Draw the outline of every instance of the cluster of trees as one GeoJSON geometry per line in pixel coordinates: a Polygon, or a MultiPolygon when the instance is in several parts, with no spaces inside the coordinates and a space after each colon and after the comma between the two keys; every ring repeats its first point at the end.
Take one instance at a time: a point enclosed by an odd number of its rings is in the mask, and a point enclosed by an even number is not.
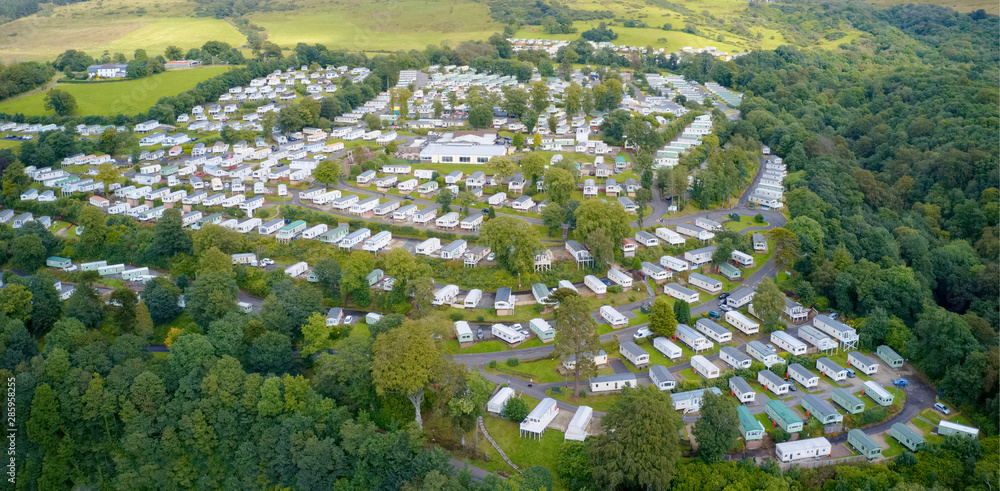
{"type": "Polygon", "coordinates": [[[56,73],[50,66],[35,62],[23,62],[6,65],[0,64],[0,100],[19,94],[26,92],[46,83],[56,73]]]}
{"type": "Polygon", "coordinates": [[[542,0],[497,0],[489,2],[490,14],[494,20],[509,25],[512,31],[517,31],[515,27],[523,25],[544,25],[548,33],[570,33],[575,32],[571,22],[614,18],[614,13],[607,11],[574,9],[554,2],[548,3],[542,0]]]}
{"type": "Polygon", "coordinates": [[[612,41],[618,38],[618,34],[608,28],[604,22],[602,22],[596,27],[585,31],[581,33],[581,38],[595,42],[607,42],[612,41]]]}

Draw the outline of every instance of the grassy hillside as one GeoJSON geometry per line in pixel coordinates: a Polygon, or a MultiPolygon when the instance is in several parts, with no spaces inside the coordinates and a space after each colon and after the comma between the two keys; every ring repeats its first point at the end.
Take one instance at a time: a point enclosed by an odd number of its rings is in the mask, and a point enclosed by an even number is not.
{"type": "Polygon", "coordinates": [[[46,10],[41,13],[0,25],[0,62],[52,59],[67,49],[80,49],[98,57],[105,51],[126,53],[129,57],[136,48],[146,49],[150,54],[161,54],[166,46],[173,44],[186,49],[200,46],[210,40],[220,40],[236,46],[245,43],[245,37],[224,20],[192,17],[195,3],[182,0],[92,0],[46,10]]]}
{"type": "MultiPolygon", "coordinates": [[[[67,49],[82,49],[98,57],[106,51],[130,54],[139,47],[158,55],[171,43],[186,48],[198,47],[208,40],[220,40],[239,47],[246,38],[225,20],[193,16],[197,3],[184,0],[93,0],[54,8],[47,4],[43,12],[0,26],[0,62],[51,59],[67,49]]],[[[422,49],[429,44],[457,44],[469,40],[483,40],[504,27],[489,16],[488,3],[469,0],[408,0],[385,2],[370,0],[296,0],[296,10],[253,14],[250,20],[266,29],[269,39],[288,49],[300,42],[324,44],[332,48],[366,51],[422,49]]],[[[714,46],[726,51],[769,49],[788,42],[781,26],[749,12],[747,0],[567,0],[558,2],[575,9],[614,12],[615,18],[643,22],[649,27],[627,28],[614,21],[612,28],[620,35],[616,43],[669,48],[714,46]],[[680,31],[687,23],[697,27],[697,35],[680,31]],[[662,29],[663,24],[671,24],[671,30],[662,29]]],[[[1000,13],[1000,5],[994,0],[931,0],[966,12],[981,8],[991,13],[1000,13]]],[[[841,25],[842,39],[823,39],[808,45],[822,49],[835,48],[861,34],[847,25],[841,25]]],[[[562,35],[545,33],[540,26],[525,26],[516,36],[555,39],[578,39],[579,33],[562,35]]],[[[596,25],[597,21],[577,21],[574,26],[581,32],[596,25]]],[[[877,4],[909,3],[909,0],[870,0],[877,4]]]]}
{"type": "Polygon", "coordinates": [[[486,5],[460,0],[439,1],[400,1],[371,3],[353,2],[337,4],[313,2],[298,3],[306,7],[291,11],[256,14],[251,17],[252,22],[265,28],[270,40],[282,46],[294,46],[299,42],[320,43],[332,48],[369,51],[386,50],[423,49],[428,45],[449,42],[453,45],[469,40],[484,40],[494,32],[502,32],[503,26],[490,19],[486,5]]]}
{"type": "MultiPolygon", "coordinates": [[[[230,67],[204,67],[195,69],[172,71],[166,72],[140,80],[85,84],[57,84],[57,88],[69,92],[76,97],[81,115],[99,115],[112,116],[120,113],[127,114],[135,114],[147,111],[159,98],[178,94],[204,80],[226,71],[230,67]]],[[[51,114],[44,109],[44,93],[39,93],[0,103],[0,112],[12,114],[40,115],[51,114]]]]}

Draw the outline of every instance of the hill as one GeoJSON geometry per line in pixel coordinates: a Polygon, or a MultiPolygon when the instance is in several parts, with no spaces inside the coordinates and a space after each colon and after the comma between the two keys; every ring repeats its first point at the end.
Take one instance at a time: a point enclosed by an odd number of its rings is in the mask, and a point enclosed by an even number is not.
{"type": "MultiPolygon", "coordinates": [[[[861,35],[849,25],[808,24],[784,17],[779,4],[752,4],[744,0],[645,0],[639,3],[625,0],[573,0],[547,3],[553,12],[601,13],[597,15],[577,15],[568,34],[542,27],[543,19],[520,16],[524,26],[513,36],[552,39],[577,39],[580,33],[605,21],[619,36],[615,44],[662,47],[675,50],[685,46],[696,48],[714,46],[723,51],[770,49],[782,44],[830,49],[861,35]]],[[[457,45],[468,40],[484,40],[494,32],[502,32],[508,20],[501,14],[535,7],[535,3],[518,0],[492,0],[480,2],[464,0],[374,2],[370,0],[299,0],[281,5],[281,10],[247,14],[247,19],[263,28],[267,38],[284,48],[293,48],[298,42],[323,44],[332,48],[369,52],[422,49],[431,44],[457,45]]],[[[212,39],[238,46],[246,44],[246,37],[226,20],[197,15],[200,3],[181,0],[91,0],[57,7],[46,4],[41,12],[0,25],[0,61],[50,60],[67,49],[81,49],[94,56],[118,52],[130,54],[139,47],[158,55],[171,43],[186,49],[197,47],[212,39]]],[[[982,8],[991,13],[1000,13],[998,3],[984,0],[937,0],[933,1],[965,12],[982,8]]],[[[882,5],[910,3],[904,0],[871,0],[882,5]]]]}
{"type": "MultiPolygon", "coordinates": [[[[199,82],[226,71],[230,67],[219,66],[166,72],[137,80],[97,83],[80,83],[58,84],[54,87],[70,93],[76,97],[79,107],[79,114],[85,116],[92,115],[113,116],[119,114],[135,114],[145,112],[162,97],[176,95],[195,86],[199,82]]],[[[44,108],[44,92],[42,92],[0,103],[0,113],[34,115],[52,114],[44,108]]]]}

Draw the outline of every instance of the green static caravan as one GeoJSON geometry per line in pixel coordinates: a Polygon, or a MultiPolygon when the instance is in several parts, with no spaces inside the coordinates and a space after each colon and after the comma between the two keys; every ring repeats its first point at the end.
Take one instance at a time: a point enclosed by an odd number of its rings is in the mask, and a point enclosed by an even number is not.
{"type": "Polygon", "coordinates": [[[899,368],[903,366],[904,358],[891,348],[885,345],[879,345],[876,350],[876,355],[891,368],[899,368]]]}
{"type": "Polygon", "coordinates": [[[99,275],[104,276],[112,275],[117,274],[121,274],[125,269],[125,264],[116,264],[114,265],[108,265],[99,267],[98,270],[99,275]]]}
{"type": "Polygon", "coordinates": [[[832,390],[832,400],[837,404],[842,407],[850,414],[857,414],[863,412],[865,408],[864,402],[859,398],[845,389],[834,387],[832,390]]]}
{"type": "Polygon", "coordinates": [[[902,423],[894,423],[890,430],[890,435],[906,448],[913,452],[917,451],[921,448],[925,441],[924,437],[920,435],[914,430],[902,423]]]}
{"type": "Polygon", "coordinates": [[[801,400],[801,404],[807,415],[815,418],[825,425],[839,423],[843,423],[843,416],[837,411],[831,405],[821,398],[815,395],[809,394],[804,394],[801,400]]]}
{"type": "Polygon", "coordinates": [[[863,390],[866,395],[882,406],[888,406],[892,404],[894,399],[894,396],[877,383],[873,381],[866,381],[863,386],[863,390]]]}
{"type": "Polygon", "coordinates": [[[343,237],[347,236],[349,232],[349,228],[346,226],[339,226],[326,232],[319,236],[319,238],[322,242],[330,244],[335,244],[340,241],[343,237]]]}
{"type": "Polygon", "coordinates": [[[307,228],[307,223],[303,220],[297,220],[279,229],[277,235],[277,239],[286,241],[290,240],[302,232],[307,228]]]}
{"type": "Polygon", "coordinates": [[[97,271],[101,268],[107,266],[107,260],[102,260],[100,261],[90,262],[81,264],[81,271],[97,271]]]}
{"type": "Polygon", "coordinates": [[[941,420],[938,426],[938,430],[937,431],[940,436],[954,435],[965,436],[973,438],[977,437],[979,432],[978,428],[968,426],[950,422],[945,420],[941,420]]]}
{"type": "Polygon", "coordinates": [[[790,433],[800,432],[803,428],[804,422],[789,408],[783,403],[777,400],[770,400],[765,404],[768,417],[778,426],[790,433]]]}
{"type": "Polygon", "coordinates": [[[848,432],[848,443],[855,449],[869,460],[882,457],[882,447],[860,429],[853,429],[848,432]]]}
{"type": "Polygon", "coordinates": [[[46,259],[46,266],[48,267],[66,270],[70,269],[73,265],[71,259],[62,257],[55,256],[51,256],[46,259]]]}
{"type": "Polygon", "coordinates": [[[721,274],[730,280],[735,280],[741,278],[742,273],[740,269],[728,263],[720,263],[719,266],[719,270],[721,274]]]}
{"type": "Polygon", "coordinates": [[[121,274],[123,280],[136,280],[140,279],[145,276],[149,276],[149,271],[148,267],[142,267],[140,268],[136,268],[124,270],[121,274]]]}
{"type": "Polygon", "coordinates": [[[742,436],[746,441],[763,440],[764,429],[763,425],[753,416],[749,409],[742,405],[737,407],[737,410],[740,423],[739,424],[739,429],[742,436]]]}

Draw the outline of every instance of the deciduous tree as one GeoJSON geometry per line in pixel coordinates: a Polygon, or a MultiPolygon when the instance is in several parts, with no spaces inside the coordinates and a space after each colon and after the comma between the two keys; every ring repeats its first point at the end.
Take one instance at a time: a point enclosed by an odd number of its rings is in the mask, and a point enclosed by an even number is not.
{"type": "Polygon", "coordinates": [[[649,315],[649,327],[650,331],[660,336],[669,338],[673,337],[678,323],[674,311],[666,297],[658,296],[654,302],[649,315]]]}
{"type": "Polygon", "coordinates": [[[765,278],[759,283],[754,296],[751,300],[755,315],[764,323],[764,327],[766,332],[772,331],[780,327],[780,317],[784,309],[784,303],[785,299],[784,295],[770,278],[765,278]]]}
{"type": "Polygon", "coordinates": [[[416,425],[422,429],[422,420],[420,407],[424,397],[424,391],[430,383],[434,367],[439,363],[440,353],[431,336],[432,331],[425,323],[406,321],[402,327],[381,334],[376,338],[372,366],[373,381],[378,394],[397,393],[405,395],[414,406],[416,425]]]}
{"type": "Polygon", "coordinates": [[[496,255],[497,265],[513,273],[526,273],[533,270],[535,253],[543,249],[538,231],[525,221],[509,216],[502,216],[485,223],[480,230],[480,238],[496,255]]]}
{"type": "Polygon", "coordinates": [[[693,432],[697,442],[699,455],[706,463],[720,462],[728,451],[734,447],[740,436],[738,427],[740,422],[736,407],[732,400],[721,394],[716,394],[707,390],[704,395],[700,412],[701,417],[695,424],[693,432]]]}
{"type": "Polygon", "coordinates": [[[774,259],[776,268],[780,271],[791,271],[794,264],[799,257],[800,242],[796,235],[785,228],[778,227],[768,231],[765,233],[770,243],[774,248],[773,259],[774,259]]]}
{"type": "Polygon", "coordinates": [[[551,201],[563,206],[567,204],[571,197],[572,192],[576,189],[576,181],[573,175],[569,172],[563,169],[556,167],[551,167],[545,174],[544,178],[547,195],[551,201]]]}

